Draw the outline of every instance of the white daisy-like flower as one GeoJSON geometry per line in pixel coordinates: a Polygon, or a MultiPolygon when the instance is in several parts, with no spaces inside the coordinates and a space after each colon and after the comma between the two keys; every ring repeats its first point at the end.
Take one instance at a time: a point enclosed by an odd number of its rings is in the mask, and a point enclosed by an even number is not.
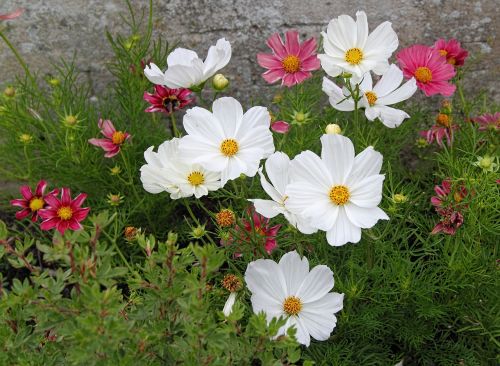
{"type": "Polygon", "coordinates": [[[287,206],[291,211],[302,215],[310,219],[310,224],[319,229],[327,232],[328,243],[333,246],[340,246],[349,242],[356,243],[361,239],[361,228],[372,228],[380,219],[389,220],[384,211],[377,207],[381,200],[384,175],[379,174],[383,159],[380,153],[369,147],[356,156],[352,142],[348,137],[338,135],[322,135],[321,140],[322,146],[321,157],[310,151],[301,152],[292,162],[292,182],[287,186],[286,193],[289,197],[287,201],[287,206]]]}
{"type": "Polygon", "coordinates": [[[253,199],[249,199],[254,205],[257,212],[267,218],[273,218],[279,214],[283,214],[290,224],[294,226],[300,231],[305,234],[310,234],[318,231],[310,225],[306,219],[289,211],[286,206],[287,197],[285,193],[286,186],[290,183],[290,177],[289,170],[291,166],[289,156],[282,152],[276,152],[266,159],[265,166],[266,172],[272,184],[270,184],[262,172],[262,168],[258,171],[260,178],[261,184],[264,190],[273,200],[253,199]]]}
{"type": "Polygon", "coordinates": [[[334,286],[334,279],[332,271],[326,265],[318,265],[309,272],[309,264],[307,258],[301,258],[295,250],[284,255],[278,263],[268,259],[260,259],[249,264],[245,273],[245,279],[248,289],[252,292],[251,300],[254,313],[265,312],[268,323],[274,318],[288,317],[286,324],[279,331],[277,336],[286,334],[288,328],[295,326],[297,330],[296,337],[299,343],[309,346],[311,337],[320,341],[327,340],[336,325],[336,318],[334,314],[342,309],[344,294],[329,292],[334,286]]]}
{"type": "Polygon", "coordinates": [[[145,151],[144,156],[147,163],[141,167],[141,180],[145,190],[151,193],[159,193],[165,191],[169,193],[172,199],[177,199],[183,197],[195,196],[197,198],[208,194],[209,191],[215,191],[221,187],[220,180],[220,173],[208,171],[198,164],[194,164],[184,159],[180,156],[178,151],[179,139],[175,138],[161,144],[158,149],[158,152],[153,152],[153,145],[145,151]]]}
{"type": "Polygon", "coordinates": [[[191,50],[182,48],[177,48],[168,55],[167,60],[167,70],[163,73],[158,66],[153,63],[145,67],[144,72],[145,76],[154,84],[165,85],[170,88],[191,88],[199,86],[228,64],[231,57],[231,45],[224,37],[217,41],[216,45],[209,48],[207,56],[204,61],[198,57],[197,53],[191,50]]]}
{"type": "Polygon", "coordinates": [[[179,144],[180,154],[186,159],[199,164],[208,170],[221,173],[221,179],[222,187],[229,180],[237,178],[242,174],[252,177],[256,174],[259,167],[260,160],[267,157],[274,152],[273,136],[270,130],[270,116],[267,108],[258,106],[253,107],[243,114],[242,106],[237,100],[231,97],[224,97],[215,100],[212,106],[212,112],[203,108],[197,107],[188,110],[183,120],[184,128],[188,134],[181,139],[179,144]]]}
{"type": "MultiPolygon", "coordinates": [[[[359,107],[365,108],[365,114],[368,120],[372,121],[378,118],[386,126],[392,128],[398,127],[402,123],[404,119],[410,117],[406,112],[388,106],[395,104],[410,98],[417,90],[416,80],[412,78],[402,85],[403,77],[403,72],[396,65],[392,64],[389,68],[382,76],[374,87],[372,78],[370,73],[366,73],[359,85],[360,94],[362,98],[359,103],[359,107]]],[[[354,102],[346,88],[341,88],[324,76],[323,81],[323,90],[329,97],[329,101],[333,108],[343,111],[354,111],[354,102]]]]}
{"type": "Polygon", "coordinates": [[[323,45],[325,54],[318,54],[322,67],[328,75],[335,77],[344,72],[352,74],[355,80],[359,80],[366,72],[371,71],[379,75],[383,73],[389,66],[388,59],[398,47],[398,38],[392,27],[390,22],[385,22],[381,24],[372,32],[368,35],[368,24],[366,14],[362,10],[356,13],[356,21],[351,17],[347,15],[341,15],[336,19],[332,19],[329,24],[326,33],[322,31],[323,41],[323,45]]]}

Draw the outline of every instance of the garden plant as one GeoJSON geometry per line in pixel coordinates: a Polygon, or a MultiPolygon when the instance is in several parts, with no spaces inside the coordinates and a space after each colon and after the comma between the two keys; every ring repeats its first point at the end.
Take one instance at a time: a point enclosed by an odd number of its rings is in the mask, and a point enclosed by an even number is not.
{"type": "Polygon", "coordinates": [[[0,365],[496,365],[500,362],[499,239],[499,148],[500,110],[487,93],[466,94],[469,67],[481,60],[464,49],[456,39],[439,39],[433,44],[401,47],[390,22],[374,24],[363,10],[351,15],[332,14],[322,33],[304,40],[297,30],[281,29],[262,41],[269,51],[249,56],[262,67],[263,80],[272,85],[261,95],[245,95],[245,85],[237,85],[241,95],[232,90],[234,77],[223,73],[232,56],[230,38],[215,39],[198,54],[169,39],[153,37],[154,12],[151,1],[148,12],[124,14],[130,33],[106,35],[114,56],[107,64],[114,80],[96,97],[70,60],[55,60],[51,74],[34,73],[18,52],[3,24],[23,15],[22,10],[0,15],[0,37],[19,62],[20,72],[15,82],[4,84],[0,102],[0,175],[19,189],[0,192],[0,365]]]}

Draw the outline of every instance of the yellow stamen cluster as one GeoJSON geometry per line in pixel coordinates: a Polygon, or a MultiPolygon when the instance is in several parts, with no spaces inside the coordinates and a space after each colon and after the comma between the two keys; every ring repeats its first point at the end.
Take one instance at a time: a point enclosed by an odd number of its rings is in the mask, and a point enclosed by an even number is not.
{"type": "Polygon", "coordinates": [[[125,141],[126,137],[125,133],[124,133],[121,131],[114,131],[113,134],[111,139],[112,139],[113,144],[118,145],[122,144],[125,141]]]}
{"type": "Polygon", "coordinates": [[[356,65],[360,64],[363,58],[363,53],[361,49],[357,48],[352,48],[348,50],[347,50],[345,54],[345,61],[352,65],[356,65]]]}
{"type": "Polygon", "coordinates": [[[204,174],[198,171],[193,171],[188,175],[187,179],[190,184],[194,186],[198,186],[204,183],[205,180],[204,175],[204,174]]]}
{"type": "Polygon", "coordinates": [[[302,303],[300,299],[298,297],[294,296],[290,296],[285,299],[285,300],[283,304],[283,311],[289,315],[290,315],[294,316],[299,314],[302,309],[302,303]]]}
{"type": "Polygon", "coordinates": [[[282,62],[283,69],[288,73],[295,73],[299,71],[300,71],[301,62],[299,58],[297,56],[293,55],[289,55],[283,59],[282,62]]]}
{"type": "Polygon", "coordinates": [[[73,210],[68,206],[61,206],[57,211],[57,216],[61,219],[66,221],[71,219],[73,215],[73,210]]]}
{"type": "Polygon", "coordinates": [[[139,233],[139,229],[136,228],[132,226],[127,226],[129,227],[125,227],[124,232],[125,239],[128,241],[132,241],[136,239],[137,234],[139,233]]]}
{"type": "Polygon", "coordinates": [[[336,185],[331,188],[329,192],[329,197],[331,201],[335,204],[339,206],[346,204],[349,201],[350,195],[349,189],[346,186],[342,185],[336,185]]]}
{"type": "Polygon", "coordinates": [[[439,54],[444,57],[446,57],[448,53],[449,52],[443,49],[441,49],[440,51],[439,49],[439,54]]]}
{"type": "Polygon", "coordinates": [[[436,117],[436,123],[442,126],[447,127],[449,128],[451,126],[451,122],[452,120],[450,115],[442,113],[439,113],[436,117]]]}
{"type": "Polygon", "coordinates": [[[228,291],[230,292],[234,292],[238,291],[242,288],[242,284],[240,279],[238,277],[233,274],[227,274],[223,279],[221,282],[222,286],[228,291]]]}
{"type": "Polygon", "coordinates": [[[43,199],[40,197],[34,197],[30,200],[29,207],[32,212],[37,211],[43,208],[45,203],[43,199]]]}
{"type": "Polygon", "coordinates": [[[229,209],[222,209],[221,211],[217,213],[215,217],[216,219],[217,224],[221,227],[228,227],[232,226],[235,222],[235,215],[233,211],[229,209]]]}
{"type": "Polygon", "coordinates": [[[375,104],[378,98],[377,97],[376,93],[375,93],[372,91],[368,91],[364,93],[367,99],[370,106],[376,105],[375,104]]]}
{"type": "Polygon", "coordinates": [[[29,134],[24,133],[19,136],[19,141],[24,144],[28,144],[32,142],[33,138],[33,136],[29,134]]]}
{"type": "Polygon", "coordinates": [[[224,139],[221,144],[220,146],[220,150],[222,154],[228,157],[232,157],[233,156],[238,152],[239,148],[238,142],[236,140],[232,139],[224,139]]]}
{"type": "Polygon", "coordinates": [[[419,82],[426,83],[432,81],[432,72],[428,67],[422,66],[423,67],[418,67],[415,71],[415,77],[419,82]]]}

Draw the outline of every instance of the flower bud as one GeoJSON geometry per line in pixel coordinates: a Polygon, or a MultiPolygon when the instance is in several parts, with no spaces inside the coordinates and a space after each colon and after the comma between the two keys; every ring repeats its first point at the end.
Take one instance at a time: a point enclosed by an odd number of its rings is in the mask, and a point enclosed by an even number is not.
{"type": "Polygon", "coordinates": [[[212,80],[212,85],[215,90],[220,91],[224,90],[229,84],[229,80],[222,74],[219,73],[214,76],[212,80]]]}
{"type": "Polygon", "coordinates": [[[221,227],[228,227],[232,226],[235,222],[235,215],[233,211],[229,209],[222,209],[222,210],[218,212],[215,216],[217,224],[221,227]]]}
{"type": "Polygon", "coordinates": [[[337,124],[328,124],[325,129],[325,133],[328,134],[341,134],[342,131],[340,126],[337,124]]]}
{"type": "Polygon", "coordinates": [[[12,98],[15,96],[16,92],[15,88],[10,86],[6,88],[5,87],[4,92],[3,91],[5,97],[12,98]]]}
{"type": "Polygon", "coordinates": [[[66,115],[63,120],[63,122],[66,126],[71,127],[75,126],[78,122],[77,116],[73,115],[66,115]]]}
{"type": "Polygon", "coordinates": [[[206,234],[205,227],[205,225],[200,225],[192,229],[191,236],[196,239],[198,239],[202,237],[206,234]]]}
{"type": "Polygon", "coordinates": [[[33,136],[29,134],[24,133],[20,135],[19,138],[18,138],[20,142],[24,144],[28,144],[32,142],[33,138],[33,136]]]}
{"type": "Polygon", "coordinates": [[[394,194],[393,197],[393,201],[396,203],[403,203],[407,202],[408,198],[405,195],[401,194],[394,194]]]}

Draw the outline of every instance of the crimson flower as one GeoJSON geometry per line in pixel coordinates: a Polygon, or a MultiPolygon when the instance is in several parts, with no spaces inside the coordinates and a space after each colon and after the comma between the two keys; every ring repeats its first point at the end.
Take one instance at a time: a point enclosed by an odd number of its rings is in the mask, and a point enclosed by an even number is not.
{"type": "Polygon", "coordinates": [[[11,200],[11,205],[23,208],[15,214],[16,219],[21,220],[31,214],[31,220],[35,223],[38,219],[40,210],[46,207],[46,197],[49,195],[57,195],[59,190],[55,189],[48,194],[44,196],[44,192],[47,186],[47,182],[44,180],[40,180],[37,185],[34,194],[30,187],[26,185],[20,186],[20,192],[24,198],[11,200]]]}
{"type": "Polygon", "coordinates": [[[191,91],[185,88],[173,89],[160,85],[154,85],[155,91],[153,94],[146,92],[144,92],[143,98],[152,105],[146,109],[145,112],[162,112],[168,114],[170,114],[175,111],[183,108],[194,101],[194,97],[191,97],[191,91]]]}
{"type": "Polygon", "coordinates": [[[290,128],[290,124],[284,121],[275,121],[271,123],[271,130],[277,133],[284,134],[288,133],[290,128]]]}
{"type": "Polygon", "coordinates": [[[500,112],[497,112],[493,114],[484,114],[480,116],[473,118],[472,121],[479,124],[479,128],[478,129],[482,131],[489,130],[495,131],[500,129],[500,112]]]}
{"type": "Polygon", "coordinates": [[[436,185],[434,189],[437,195],[431,198],[431,202],[437,212],[441,217],[440,221],[432,230],[431,234],[435,234],[442,232],[450,235],[454,235],[457,229],[463,224],[464,220],[461,210],[468,206],[462,202],[468,194],[467,189],[462,185],[453,186],[451,181],[448,179],[443,180],[441,185],[436,185]]]}
{"type": "Polygon", "coordinates": [[[61,193],[61,199],[57,198],[56,195],[47,195],[45,199],[49,207],[40,210],[39,214],[43,221],[41,224],[41,230],[49,230],[55,228],[63,235],[67,229],[76,230],[82,229],[80,222],[86,218],[91,208],[80,208],[87,196],[85,193],[81,193],[74,199],[71,198],[71,193],[69,188],[62,188],[61,193]]]}
{"type": "Polygon", "coordinates": [[[438,51],[441,56],[446,58],[446,62],[457,67],[464,64],[465,60],[468,56],[468,51],[462,48],[459,42],[455,39],[450,39],[448,42],[444,39],[440,39],[435,42],[432,48],[438,51]]]}
{"type": "Polygon", "coordinates": [[[100,147],[106,152],[105,157],[109,158],[113,157],[119,153],[121,148],[121,145],[131,137],[129,133],[116,130],[113,124],[110,120],[105,120],[99,119],[98,126],[101,130],[101,133],[106,137],[102,139],[92,138],[87,141],[91,144],[100,147]]]}

